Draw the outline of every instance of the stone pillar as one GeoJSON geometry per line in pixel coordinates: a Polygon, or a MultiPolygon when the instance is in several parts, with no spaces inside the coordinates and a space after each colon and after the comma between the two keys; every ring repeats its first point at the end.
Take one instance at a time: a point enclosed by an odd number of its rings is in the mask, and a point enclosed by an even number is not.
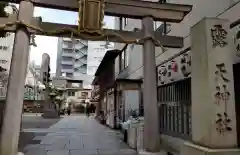
{"type": "Polygon", "coordinates": [[[228,33],[229,22],[226,20],[214,18],[205,18],[191,28],[192,72],[192,79],[191,83],[192,87],[192,140],[194,144],[186,142],[183,148],[181,154],[186,155],[199,154],[212,154],[225,155],[239,154],[239,150],[235,149],[237,145],[236,118],[235,113],[234,84],[233,77],[233,46],[231,37],[228,33]]]}
{"type": "MultiPolygon", "coordinates": [[[[159,128],[158,110],[157,101],[156,72],[155,55],[155,47],[154,43],[152,39],[146,39],[143,46],[143,66],[144,64],[143,73],[144,77],[143,84],[143,93],[144,111],[145,115],[144,116],[144,148],[146,151],[153,152],[158,152],[159,150],[160,145],[159,128]]],[[[142,26],[144,34],[144,37],[148,37],[153,36],[154,30],[153,24],[154,22],[152,17],[145,17],[142,21],[142,26]]]]}
{"type": "MultiPolygon", "coordinates": [[[[16,155],[18,150],[18,144],[20,128],[22,108],[23,104],[24,88],[26,75],[27,65],[28,63],[29,51],[30,35],[24,27],[18,27],[18,29],[16,32],[11,63],[10,71],[7,94],[6,100],[6,104],[3,124],[1,136],[0,153],[2,155],[16,155]]],[[[33,12],[34,8],[32,3],[29,1],[20,1],[18,20],[20,20],[29,25],[33,16],[33,12]]]]}

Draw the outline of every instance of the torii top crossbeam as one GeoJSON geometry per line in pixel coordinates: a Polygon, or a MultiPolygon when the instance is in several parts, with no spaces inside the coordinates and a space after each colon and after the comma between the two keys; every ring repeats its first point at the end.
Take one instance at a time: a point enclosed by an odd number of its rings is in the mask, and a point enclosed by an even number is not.
{"type": "MultiPolygon", "coordinates": [[[[191,11],[192,7],[191,5],[176,4],[172,4],[168,3],[163,4],[155,2],[144,1],[136,0],[105,0],[105,14],[111,16],[123,17],[130,18],[141,19],[146,16],[151,16],[153,17],[155,21],[177,22],[178,22],[182,21],[185,15],[186,15],[191,11]]],[[[48,8],[64,10],[73,11],[78,11],[78,1],[76,0],[31,0],[35,6],[43,7],[48,8]]],[[[15,3],[20,3],[21,0],[1,0],[3,1],[15,3]]]]}
{"type": "MultiPolygon", "coordinates": [[[[192,7],[191,5],[173,4],[166,3],[162,4],[154,2],[133,0],[91,0],[91,3],[97,3],[99,2],[104,3],[104,14],[109,15],[129,18],[142,19],[147,16],[151,16],[155,21],[176,22],[181,22],[186,15],[191,11],[192,7]]],[[[73,34],[74,37],[84,39],[96,41],[101,40],[107,40],[113,42],[129,43],[129,40],[140,40],[137,42],[133,41],[134,43],[141,44],[144,42],[142,40],[144,35],[142,31],[135,32],[118,30],[110,30],[106,29],[102,31],[105,33],[108,32],[108,34],[118,34],[118,38],[116,35],[111,35],[106,38],[90,38],[85,36],[88,36],[81,32],[81,36],[73,34]]],[[[68,27],[66,28],[76,29],[76,26],[71,25],[61,24],[42,22],[33,18],[31,25],[38,29],[42,30],[41,32],[34,30],[30,30],[30,33],[34,34],[43,35],[62,37],[71,37],[71,33],[41,33],[45,31],[57,30],[68,27]]],[[[32,2],[34,6],[56,9],[68,10],[75,11],[79,11],[79,0],[26,0],[32,2]]],[[[161,42],[161,46],[173,48],[183,48],[183,38],[174,36],[162,36],[162,33],[156,32],[152,35],[157,42],[161,42]]],[[[11,22],[17,21],[16,17],[10,17],[8,18],[0,18],[0,24],[3,24],[11,22]]],[[[16,31],[16,27],[12,26],[13,27],[8,27],[3,30],[14,32],[16,31]]],[[[3,0],[1,1],[16,3],[20,3],[22,0],[3,0]]],[[[90,18],[89,16],[93,16],[91,11],[96,11],[91,9],[87,12],[91,14],[90,15],[86,18],[90,18]]],[[[160,44],[154,44],[159,46],[160,44]]]]}

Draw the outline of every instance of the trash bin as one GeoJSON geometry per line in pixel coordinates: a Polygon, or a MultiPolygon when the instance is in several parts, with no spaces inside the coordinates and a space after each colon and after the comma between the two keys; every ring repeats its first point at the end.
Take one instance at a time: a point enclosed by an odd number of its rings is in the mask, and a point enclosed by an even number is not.
{"type": "Polygon", "coordinates": [[[124,142],[127,143],[128,139],[128,134],[127,130],[122,131],[124,132],[124,142]]]}
{"type": "Polygon", "coordinates": [[[121,127],[123,132],[124,132],[124,142],[126,142],[127,144],[128,140],[128,133],[129,125],[131,121],[129,119],[128,121],[121,123],[121,127]]]}
{"type": "Polygon", "coordinates": [[[138,120],[131,120],[131,122],[129,126],[128,133],[128,143],[129,147],[133,148],[134,149],[138,148],[137,147],[137,130],[139,122],[138,120]]]}

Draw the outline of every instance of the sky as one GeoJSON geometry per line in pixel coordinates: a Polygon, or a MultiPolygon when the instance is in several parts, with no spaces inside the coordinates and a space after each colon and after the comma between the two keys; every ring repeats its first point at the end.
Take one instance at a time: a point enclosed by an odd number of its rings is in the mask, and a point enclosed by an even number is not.
{"type": "MultiPolygon", "coordinates": [[[[56,69],[57,49],[57,44],[58,40],[57,37],[37,36],[36,35],[35,41],[37,45],[37,47],[35,47],[31,46],[30,53],[30,61],[35,61],[36,64],[40,65],[41,63],[42,54],[47,52],[50,56],[50,63],[51,73],[55,73],[56,69]]],[[[49,22],[67,24],[76,24],[78,20],[78,13],[76,12],[65,11],[59,10],[50,9],[35,7],[34,13],[34,17],[38,17],[41,16],[43,21],[45,22],[49,22]]],[[[104,22],[106,23],[106,27],[113,29],[114,27],[114,17],[106,16],[105,15],[104,22]]]]}

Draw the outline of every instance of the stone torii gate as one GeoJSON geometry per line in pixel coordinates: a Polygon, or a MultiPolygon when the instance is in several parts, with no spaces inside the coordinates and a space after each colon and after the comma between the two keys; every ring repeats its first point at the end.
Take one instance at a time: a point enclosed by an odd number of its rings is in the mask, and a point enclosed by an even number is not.
{"type": "Polygon", "coordinates": [[[182,21],[185,16],[191,11],[192,5],[170,4],[168,3],[162,4],[154,2],[132,0],[50,0],[2,0],[2,1],[20,4],[18,16],[11,16],[7,18],[0,18],[0,30],[15,32],[15,40],[13,50],[7,95],[4,121],[2,131],[0,150],[2,155],[15,155],[18,147],[18,140],[20,128],[22,106],[23,92],[29,53],[30,34],[53,36],[60,37],[72,37],[95,41],[102,40],[107,40],[111,42],[117,42],[131,44],[139,44],[143,45],[144,83],[144,108],[145,112],[144,145],[147,151],[154,152],[159,150],[158,111],[157,104],[155,58],[155,45],[172,48],[179,48],[183,47],[183,38],[174,36],[164,36],[154,31],[153,25],[155,21],[175,22],[178,23],[182,21]],[[34,6],[79,12],[79,26],[43,22],[38,18],[33,18],[34,6]],[[123,31],[118,30],[102,29],[103,14],[113,16],[138,19],[142,20],[142,30],[137,32],[123,31]]]}

